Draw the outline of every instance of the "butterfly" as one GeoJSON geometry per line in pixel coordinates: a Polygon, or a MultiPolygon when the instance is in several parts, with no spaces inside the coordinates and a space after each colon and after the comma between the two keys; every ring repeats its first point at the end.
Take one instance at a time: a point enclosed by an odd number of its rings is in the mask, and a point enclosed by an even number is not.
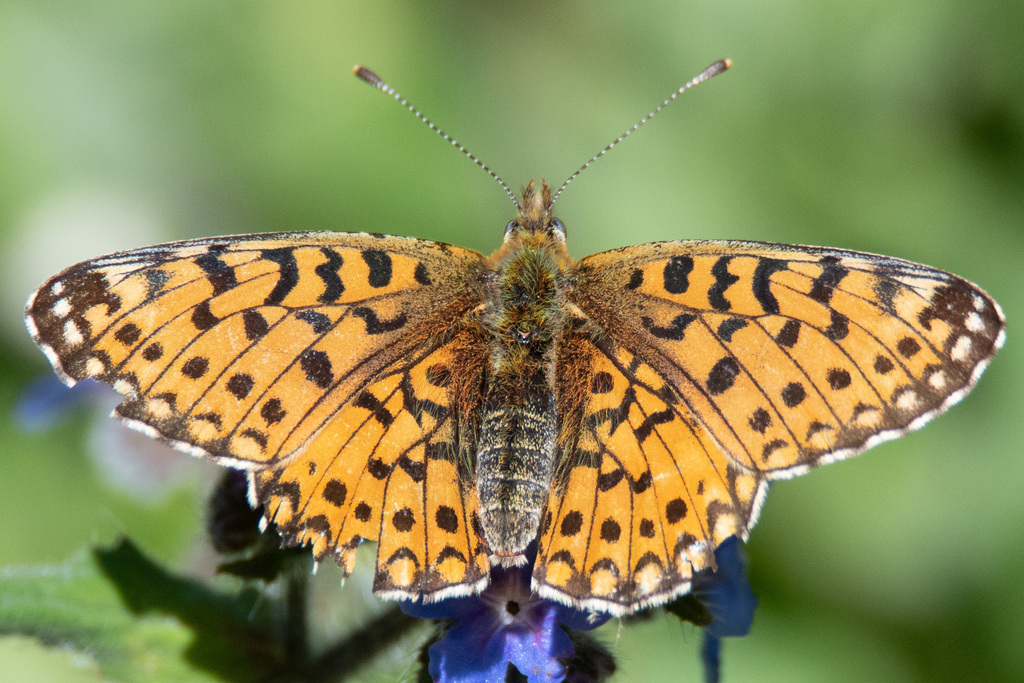
{"type": "Polygon", "coordinates": [[[107,382],[125,397],[114,413],[127,424],[191,454],[248,472],[250,497],[290,545],[309,544],[318,561],[332,556],[348,576],[363,540],[378,544],[373,590],[383,598],[436,600],[483,591],[492,565],[521,566],[535,549],[532,586],[539,595],[578,607],[621,615],[666,602],[688,591],[693,573],[714,566],[714,549],[731,535],[747,538],[772,480],[795,476],[916,429],[968,393],[1004,339],[1004,319],[997,303],[977,286],[955,275],[904,260],[846,250],[741,241],[670,241],[621,248],[573,260],[547,183],[527,185],[493,255],[422,239],[367,233],[301,232],[197,239],[122,252],[72,266],[46,282],[27,302],[27,327],[61,379],[70,384],[86,378],[107,382]]]}

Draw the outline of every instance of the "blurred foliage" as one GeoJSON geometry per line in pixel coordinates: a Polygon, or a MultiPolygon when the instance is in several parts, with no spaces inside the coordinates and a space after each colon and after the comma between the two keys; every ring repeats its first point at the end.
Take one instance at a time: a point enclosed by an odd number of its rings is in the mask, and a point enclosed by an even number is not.
{"type": "MultiPolygon", "coordinates": [[[[0,574],[0,633],[28,635],[43,644],[81,653],[80,668],[96,666],[106,679],[124,681],[180,680],[187,681],[213,681],[229,675],[232,680],[253,680],[275,653],[274,641],[263,623],[249,619],[258,594],[250,590],[233,597],[211,593],[186,580],[173,580],[126,542],[116,548],[95,552],[91,558],[81,552],[60,565],[12,568],[0,574]]],[[[30,670],[18,670],[18,657],[32,650],[32,642],[21,638],[16,648],[11,648],[3,666],[5,680],[38,680],[30,670]]]]}
{"type": "Polygon", "coordinates": [[[60,565],[22,567],[0,573],[0,634],[7,645],[8,657],[0,668],[5,680],[26,680],[42,673],[24,668],[24,658],[36,656],[37,643],[81,654],[71,671],[82,674],[98,670],[105,680],[130,681],[249,681],[274,682],[343,680],[420,623],[404,615],[395,607],[361,625],[360,631],[312,656],[306,639],[310,553],[280,550],[280,582],[286,587],[279,595],[250,587],[216,587],[172,574],[144,554],[130,541],[124,538],[110,548],[96,549],[88,560],[82,552],[60,565]]]}
{"type": "MultiPolygon", "coordinates": [[[[1016,544],[1024,533],[1023,387],[1016,323],[1024,314],[1024,51],[1024,4],[1010,0],[895,0],[839,5],[806,1],[707,3],[661,0],[640,6],[606,0],[483,2],[134,3],[7,0],[0,5],[0,393],[1,565],[59,564],[85,543],[108,543],[125,533],[156,559],[201,578],[217,564],[201,538],[200,498],[210,470],[171,478],[157,454],[150,478],[179,484],[143,497],[111,480],[111,449],[131,459],[135,443],[112,438],[96,407],[84,407],[45,431],[27,433],[9,416],[25,385],[50,369],[24,333],[20,311],[30,291],[55,271],[89,256],[165,240],[229,233],[313,228],[381,231],[453,242],[487,252],[495,247],[512,210],[497,185],[398,107],[348,74],[355,62],[369,65],[516,187],[542,175],[555,184],[706,64],[728,55],[736,64],[730,72],[693,91],[573,183],[558,204],[575,256],[646,240],[726,237],[818,244],[885,253],[945,268],[980,283],[1005,307],[1010,339],[970,398],[920,432],[856,459],[774,487],[749,547],[751,580],[761,604],[750,637],[724,643],[724,680],[892,681],[1018,680],[1024,676],[1024,558],[1016,544]]],[[[622,680],[698,679],[698,637],[662,618],[597,632],[613,647],[622,680]]],[[[321,631],[342,634],[355,617],[380,610],[357,575],[339,592],[332,568],[322,567],[317,600],[321,631]]],[[[379,680],[407,676],[419,644],[402,641],[387,662],[375,662],[379,680]]],[[[185,647],[180,624],[164,624],[163,642],[185,647]]],[[[61,665],[29,648],[23,660],[44,667],[61,665]]]]}

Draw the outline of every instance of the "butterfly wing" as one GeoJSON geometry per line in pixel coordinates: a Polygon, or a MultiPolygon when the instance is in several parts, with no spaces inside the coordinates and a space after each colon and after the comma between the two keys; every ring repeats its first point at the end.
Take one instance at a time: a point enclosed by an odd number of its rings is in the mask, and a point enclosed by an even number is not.
{"type": "Polygon", "coordinates": [[[346,574],[352,570],[357,547],[363,539],[378,542],[374,591],[385,597],[435,599],[478,592],[486,585],[489,567],[487,548],[480,539],[475,494],[467,472],[475,431],[471,416],[476,416],[486,353],[472,330],[463,330],[436,349],[426,348],[390,368],[337,413],[311,444],[285,467],[261,470],[251,475],[256,498],[267,505],[267,518],[277,523],[279,532],[292,544],[311,542],[316,558],[332,553],[346,574]]]}
{"type": "MultiPolygon", "coordinates": [[[[472,251],[421,240],[376,235],[315,232],[203,239],[125,252],[76,265],[46,282],[29,301],[26,324],[65,382],[88,378],[105,381],[126,396],[115,412],[131,425],[186,451],[253,472],[258,502],[272,502],[290,540],[316,539],[319,556],[334,550],[343,561],[355,536],[388,544],[385,525],[372,531],[354,508],[348,518],[321,510],[323,502],[340,498],[335,478],[353,492],[352,500],[364,501],[368,484],[356,474],[334,476],[337,471],[370,472],[370,480],[387,483],[386,503],[408,508],[414,498],[430,507],[424,490],[428,482],[447,504],[464,537],[469,526],[457,469],[458,433],[450,414],[454,404],[471,405],[473,394],[467,383],[472,362],[450,363],[465,345],[457,324],[480,300],[481,255],[472,251]],[[448,384],[462,392],[435,387],[432,416],[419,399],[428,372],[438,376],[443,366],[459,376],[448,384]],[[388,383],[400,380],[421,388],[397,393],[388,383]],[[393,475],[394,464],[419,463],[401,469],[405,478],[393,475]],[[427,452],[446,454],[431,466],[427,452]],[[294,472],[305,466],[303,480],[294,472]]],[[[411,592],[444,590],[443,580],[408,575],[402,584],[411,592]]],[[[424,539],[406,544],[422,568],[437,563],[424,539]]],[[[474,535],[456,547],[468,569],[476,562],[474,535]]],[[[458,579],[453,569],[446,574],[456,584],[478,581],[479,566],[458,579]]],[[[369,521],[380,520],[380,506],[369,521]]]]}
{"type": "Polygon", "coordinates": [[[620,343],[602,334],[587,333],[591,322],[576,321],[559,342],[558,397],[562,420],[562,452],[568,454],[562,466],[543,521],[537,563],[534,570],[535,587],[542,595],[581,607],[620,614],[663,602],[688,590],[692,572],[713,565],[713,549],[732,534],[742,534],[764,489],[760,478],[731,462],[663,377],[620,343]]]}
{"type": "Polygon", "coordinates": [[[595,321],[663,375],[731,459],[746,468],[773,478],[798,475],[810,466],[855,455],[866,448],[916,428],[963,397],[970,390],[1003,340],[1004,320],[997,304],[980,288],[949,273],[903,260],[848,251],[747,242],[683,241],[638,246],[596,254],[581,261],[576,303],[595,321]]]}
{"type": "Polygon", "coordinates": [[[563,482],[548,505],[553,514],[541,539],[540,589],[553,596],[622,613],[665,600],[687,588],[689,563],[695,571],[712,561],[707,554],[731,532],[744,536],[754,522],[768,479],[798,475],[815,465],[847,457],[916,428],[966,395],[1003,339],[1004,320],[996,303],[975,285],[947,273],[906,261],[848,251],[744,242],[682,241],[635,246],[594,255],[579,261],[571,298],[580,311],[579,330],[588,334],[575,384],[591,390],[588,396],[564,389],[559,398],[567,435],[579,434],[579,443],[562,443],[567,462],[563,482]],[[621,527],[617,546],[601,536],[608,520],[621,527]],[[654,536],[643,537],[639,526],[645,519],[654,522],[654,536]],[[619,470],[631,477],[627,487],[611,486],[619,470]],[[586,534],[570,534],[579,520],[586,534]],[[648,551],[657,562],[639,563],[648,551]],[[696,492],[711,491],[704,501],[696,492]]]}

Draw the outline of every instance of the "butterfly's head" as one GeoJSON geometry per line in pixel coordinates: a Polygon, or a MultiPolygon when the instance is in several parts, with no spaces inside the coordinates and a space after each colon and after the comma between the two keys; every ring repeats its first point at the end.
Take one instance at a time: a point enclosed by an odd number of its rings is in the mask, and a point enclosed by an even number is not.
{"type": "Polygon", "coordinates": [[[553,217],[552,208],[553,203],[550,189],[542,178],[539,190],[532,179],[527,187],[523,189],[523,197],[521,202],[517,204],[518,208],[517,217],[507,224],[504,239],[506,243],[524,234],[548,236],[561,243],[565,242],[566,229],[563,223],[558,219],[553,217]]]}

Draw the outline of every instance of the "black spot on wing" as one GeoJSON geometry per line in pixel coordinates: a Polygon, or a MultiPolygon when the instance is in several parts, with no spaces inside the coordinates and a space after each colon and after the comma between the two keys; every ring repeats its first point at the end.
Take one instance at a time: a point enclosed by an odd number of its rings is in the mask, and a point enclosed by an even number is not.
{"type": "Polygon", "coordinates": [[[219,258],[218,249],[199,256],[194,260],[195,264],[203,270],[212,286],[214,296],[221,294],[236,286],[237,282],[234,270],[219,258]]]}
{"type": "Polygon", "coordinates": [[[643,282],[643,270],[639,268],[635,268],[632,272],[629,281],[626,286],[628,290],[635,290],[639,288],[643,282]]]}
{"type": "Polygon", "coordinates": [[[182,366],[181,373],[185,376],[193,380],[201,378],[207,371],[209,366],[209,362],[207,358],[200,356],[194,356],[186,361],[182,366]]]}
{"type": "Polygon", "coordinates": [[[796,406],[803,402],[806,397],[806,391],[800,383],[796,382],[791,382],[785,386],[780,394],[786,406],[791,408],[796,406]]]}
{"type": "Polygon", "coordinates": [[[656,325],[652,319],[645,316],[641,318],[641,323],[650,333],[656,337],[672,341],[683,340],[686,327],[696,319],[696,316],[692,314],[680,314],[674,318],[669,326],[664,327],[656,325]]]}
{"type": "Polygon", "coordinates": [[[681,294],[686,292],[689,286],[688,276],[693,269],[694,263],[692,258],[684,256],[674,256],[665,264],[663,272],[663,284],[666,291],[671,294],[681,294]]]}
{"type": "Polygon", "coordinates": [[[344,483],[337,479],[331,479],[324,487],[322,494],[324,500],[336,507],[341,507],[344,503],[347,497],[347,488],[344,483]]]}
{"type": "Polygon", "coordinates": [[[560,534],[564,537],[570,537],[576,535],[581,530],[583,521],[582,514],[578,511],[574,510],[568,512],[563,518],[560,527],[560,534]]]}
{"type": "Polygon", "coordinates": [[[949,285],[937,288],[932,296],[931,304],[918,313],[918,320],[923,327],[928,330],[932,330],[931,321],[940,320],[955,328],[961,326],[969,313],[974,310],[973,291],[965,284],[954,282],[949,285]]]}
{"type": "Polygon", "coordinates": [[[407,474],[413,482],[420,484],[424,482],[426,478],[426,463],[422,461],[415,461],[404,454],[396,460],[396,465],[407,474]]]}
{"type": "Polygon", "coordinates": [[[226,388],[236,399],[241,400],[245,398],[250,392],[254,386],[255,382],[250,375],[243,373],[238,373],[229,378],[226,384],[226,388]]]}
{"type": "Polygon", "coordinates": [[[719,326],[717,330],[717,334],[724,342],[731,342],[733,334],[748,325],[747,321],[741,318],[735,317],[724,320],[719,326]]]}
{"type": "Polygon", "coordinates": [[[721,394],[733,386],[735,379],[740,373],[740,368],[735,358],[727,356],[718,360],[710,371],[706,385],[708,392],[712,395],[717,395],[721,394]]]}
{"type": "Polygon", "coordinates": [[[823,331],[826,337],[833,341],[840,341],[848,336],[849,330],[849,319],[844,315],[832,309],[830,313],[831,318],[829,326],[823,331]]]}
{"type": "Polygon", "coordinates": [[[849,271],[839,265],[840,259],[835,256],[826,256],[821,259],[824,268],[821,273],[814,281],[808,296],[821,303],[826,304],[830,302],[836,286],[845,278],[849,271]]]}
{"type": "Polygon", "coordinates": [[[155,298],[162,290],[165,285],[170,281],[172,276],[163,270],[159,269],[145,270],[145,275],[147,282],[147,297],[151,299],[155,298]]]}
{"type": "Polygon", "coordinates": [[[831,368],[827,374],[827,380],[830,386],[834,390],[839,390],[847,388],[852,383],[851,375],[847,370],[839,368],[831,368]]]}
{"type": "Polygon", "coordinates": [[[351,314],[364,320],[367,334],[374,335],[395,331],[403,327],[407,322],[407,316],[404,312],[400,313],[390,320],[380,320],[377,316],[376,312],[369,308],[365,307],[359,307],[352,310],[351,314]]]}
{"type": "Polygon", "coordinates": [[[261,256],[266,259],[278,264],[279,268],[279,279],[272,290],[265,299],[264,305],[279,305],[297,285],[299,280],[299,273],[297,264],[292,248],[278,248],[261,251],[261,256]]]}
{"type": "Polygon", "coordinates": [[[671,524],[677,523],[686,517],[688,510],[686,503],[680,498],[675,498],[667,503],[665,509],[665,516],[667,521],[671,524]]]}
{"type": "Polygon", "coordinates": [[[799,321],[790,318],[784,325],[775,338],[777,343],[787,348],[791,348],[797,343],[801,326],[799,321]]]}
{"type": "Polygon", "coordinates": [[[283,409],[281,400],[277,398],[271,398],[262,405],[260,412],[261,417],[270,425],[278,423],[285,417],[286,413],[283,409]]]}
{"type": "Polygon", "coordinates": [[[715,280],[714,284],[709,288],[708,295],[709,302],[714,309],[721,311],[727,311],[731,309],[731,304],[724,296],[725,291],[733,284],[739,280],[739,276],[729,273],[728,268],[728,264],[732,260],[733,256],[722,256],[712,265],[711,273],[715,280]]]}
{"type": "Polygon", "coordinates": [[[895,305],[895,298],[899,290],[899,288],[894,280],[888,278],[879,273],[877,278],[873,283],[872,288],[880,306],[888,314],[894,316],[898,315],[895,305]]]}
{"type": "Polygon", "coordinates": [[[598,475],[597,484],[599,491],[606,492],[613,489],[624,479],[625,475],[624,471],[621,469],[616,469],[609,472],[605,472],[598,475]]]}
{"type": "Polygon", "coordinates": [[[164,352],[161,344],[156,342],[150,344],[145,348],[143,350],[141,354],[144,359],[151,362],[155,361],[161,358],[164,352]]]}
{"type": "Polygon", "coordinates": [[[757,408],[751,416],[749,420],[749,423],[752,429],[761,434],[764,434],[766,430],[772,423],[772,419],[769,413],[763,408],[757,408]]]}
{"type": "Polygon", "coordinates": [[[644,492],[652,486],[653,482],[653,477],[649,469],[639,476],[636,480],[630,480],[630,488],[634,494],[639,494],[644,492]]]}
{"type": "Polygon", "coordinates": [[[457,532],[459,526],[458,517],[454,509],[446,505],[440,505],[435,512],[435,522],[438,527],[444,531],[453,534],[457,532]]]}
{"type": "Polygon", "coordinates": [[[647,538],[653,538],[655,535],[655,528],[653,520],[646,518],[641,520],[639,527],[639,532],[642,537],[647,538]]]}
{"type": "MultiPolygon", "coordinates": [[[[393,513],[392,520],[393,527],[400,532],[407,532],[411,530],[415,524],[415,516],[412,509],[405,507],[393,513]]],[[[415,557],[410,559],[416,559],[415,557]]]]}
{"type": "Polygon", "coordinates": [[[357,504],[357,505],[354,511],[354,515],[357,520],[364,522],[368,521],[372,514],[372,508],[364,501],[357,504]]]}
{"type": "Polygon", "coordinates": [[[191,317],[191,321],[198,331],[205,331],[210,329],[218,323],[219,319],[210,311],[210,300],[205,300],[194,308],[191,317]]]}
{"type": "Polygon", "coordinates": [[[758,264],[755,269],[751,284],[753,293],[759,304],[766,313],[779,313],[779,307],[778,302],[771,291],[771,286],[770,278],[772,274],[786,270],[788,267],[785,261],[769,258],[758,258],[758,264]]]}
{"type": "Polygon", "coordinates": [[[344,262],[342,256],[332,249],[325,247],[321,247],[321,252],[327,261],[317,265],[314,271],[324,284],[324,291],[317,299],[322,303],[333,303],[346,291],[338,273],[344,262]]]}
{"type": "Polygon", "coordinates": [[[385,479],[391,474],[392,467],[379,458],[369,458],[366,469],[375,479],[383,481],[385,479]]]}
{"type": "Polygon", "coordinates": [[[265,317],[256,310],[249,309],[242,312],[243,326],[245,331],[246,337],[249,341],[257,341],[265,336],[269,330],[269,325],[265,317]]]}
{"type": "Polygon", "coordinates": [[[327,315],[321,312],[310,309],[303,309],[296,313],[296,318],[310,325],[314,333],[319,335],[328,331],[331,326],[331,320],[327,315]]]}
{"type": "Polygon", "coordinates": [[[114,337],[117,341],[127,347],[133,346],[138,340],[141,335],[141,331],[138,326],[131,322],[127,322],[115,332],[114,337]]]}
{"type": "Polygon", "coordinates": [[[374,249],[368,249],[361,252],[361,256],[369,268],[368,279],[368,283],[371,287],[378,288],[385,287],[390,284],[392,277],[392,261],[390,255],[385,252],[374,249]]]}
{"type": "Polygon", "coordinates": [[[647,416],[640,425],[636,428],[635,434],[641,446],[650,435],[657,425],[671,422],[674,418],[674,413],[669,409],[655,412],[647,416]]]}
{"type": "Polygon", "coordinates": [[[370,392],[364,390],[356,399],[353,403],[354,406],[370,411],[374,418],[381,425],[386,428],[390,426],[394,418],[381,401],[370,392]]]}
{"type": "Polygon", "coordinates": [[[921,344],[916,340],[910,337],[903,337],[897,344],[897,350],[902,357],[909,359],[921,350],[921,344]]]}
{"type": "Polygon", "coordinates": [[[602,522],[600,530],[600,536],[603,541],[611,543],[617,542],[619,540],[621,533],[621,528],[617,521],[610,518],[607,518],[602,522]]]}
{"type": "Polygon", "coordinates": [[[308,349],[300,355],[300,366],[307,379],[321,389],[328,389],[333,384],[334,380],[332,365],[328,354],[322,350],[308,349]]]}
{"type": "Polygon", "coordinates": [[[414,278],[417,283],[424,286],[430,286],[433,284],[429,276],[426,266],[423,262],[418,262],[414,270],[414,278]]]}

